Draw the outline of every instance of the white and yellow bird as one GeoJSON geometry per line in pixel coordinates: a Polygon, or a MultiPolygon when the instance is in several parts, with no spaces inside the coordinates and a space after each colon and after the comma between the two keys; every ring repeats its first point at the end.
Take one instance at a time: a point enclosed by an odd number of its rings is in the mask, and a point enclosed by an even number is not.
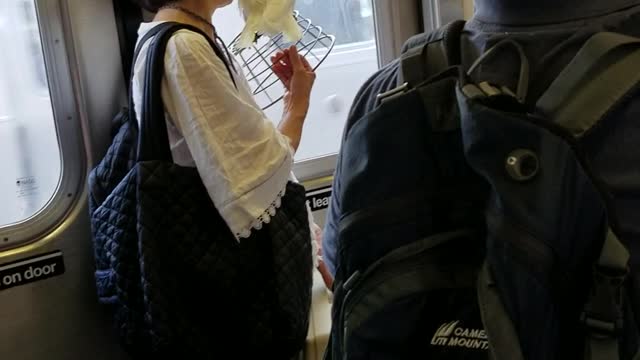
{"type": "Polygon", "coordinates": [[[253,44],[257,34],[263,34],[271,37],[283,33],[285,40],[289,42],[296,42],[303,36],[296,20],[293,15],[295,0],[239,0],[239,5],[244,15],[246,23],[238,42],[237,47],[241,49],[249,47],[253,44]]]}

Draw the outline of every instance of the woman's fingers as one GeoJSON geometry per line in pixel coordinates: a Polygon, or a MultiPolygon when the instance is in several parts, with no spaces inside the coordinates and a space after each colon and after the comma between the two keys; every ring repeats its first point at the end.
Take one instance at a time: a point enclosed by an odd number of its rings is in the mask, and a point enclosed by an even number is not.
{"type": "Polygon", "coordinates": [[[271,57],[272,67],[274,72],[284,84],[287,90],[290,90],[290,85],[292,80],[296,73],[305,73],[310,74],[307,76],[315,76],[312,74],[314,70],[304,56],[300,55],[295,45],[282,51],[278,51],[275,55],[271,57]]]}
{"type": "Polygon", "coordinates": [[[295,46],[291,46],[288,50],[288,59],[291,63],[294,71],[299,70],[305,70],[309,72],[313,72],[314,70],[308,61],[303,55],[299,54],[298,50],[295,46]]]}
{"type": "Polygon", "coordinates": [[[271,57],[271,61],[274,66],[278,65],[282,68],[286,68],[289,67],[288,62],[289,64],[288,58],[288,54],[282,51],[280,51],[271,57]]]}
{"type": "Polygon", "coordinates": [[[308,61],[304,56],[300,55],[301,60],[304,66],[307,71],[314,71],[314,70],[308,61]]]}
{"type": "Polygon", "coordinates": [[[280,62],[274,65],[278,70],[283,75],[289,78],[292,76],[293,76],[293,69],[288,65],[284,63],[280,62]]]}
{"type": "Polygon", "coordinates": [[[276,63],[272,66],[272,70],[284,85],[287,89],[288,91],[289,87],[292,75],[293,75],[291,71],[280,63],[276,63]]]}
{"type": "Polygon", "coordinates": [[[278,51],[278,52],[274,54],[271,58],[272,63],[274,63],[274,64],[283,60],[287,57],[287,54],[283,51],[278,51]]]}
{"type": "Polygon", "coordinates": [[[282,80],[285,81],[289,77],[287,71],[285,70],[281,64],[274,64],[272,68],[274,73],[282,80]]]}
{"type": "Polygon", "coordinates": [[[289,55],[288,57],[290,61],[294,71],[306,70],[305,66],[301,58],[295,45],[292,45],[289,49],[289,55]]]}

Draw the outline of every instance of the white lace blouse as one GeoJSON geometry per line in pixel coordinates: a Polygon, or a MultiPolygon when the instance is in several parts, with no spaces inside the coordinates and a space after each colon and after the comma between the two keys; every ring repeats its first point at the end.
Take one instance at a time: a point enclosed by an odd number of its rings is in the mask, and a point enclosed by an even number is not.
{"type": "MultiPolygon", "coordinates": [[[[168,42],[165,58],[165,76],[162,83],[162,97],[165,105],[167,126],[173,159],[176,164],[196,167],[214,204],[238,240],[249,237],[252,229],[258,229],[274,215],[284,194],[287,182],[295,179],[292,174],[293,152],[287,137],[281,134],[267,118],[254,99],[247,81],[238,64],[234,63],[238,71],[234,76],[238,89],[236,89],[223,62],[214,52],[205,38],[196,33],[181,29],[168,42]]],[[[140,112],[147,43],[142,48],[133,71],[133,95],[136,114],[140,112]]],[[[140,38],[160,22],[142,23],[138,33],[140,38]]]]}

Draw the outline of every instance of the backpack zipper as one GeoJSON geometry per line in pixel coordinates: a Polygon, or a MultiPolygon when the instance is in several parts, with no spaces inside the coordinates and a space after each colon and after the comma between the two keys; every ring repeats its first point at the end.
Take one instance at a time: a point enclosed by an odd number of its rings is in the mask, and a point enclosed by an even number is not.
{"type": "MultiPolygon", "coordinates": [[[[339,228],[339,232],[342,233],[350,231],[352,227],[369,223],[373,223],[377,225],[386,225],[391,224],[408,217],[406,208],[417,209],[417,205],[427,197],[425,191],[416,191],[392,199],[376,205],[353,212],[343,217],[340,221],[339,228]]],[[[414,211],[411,215],[415,215],[414,211]]]]}

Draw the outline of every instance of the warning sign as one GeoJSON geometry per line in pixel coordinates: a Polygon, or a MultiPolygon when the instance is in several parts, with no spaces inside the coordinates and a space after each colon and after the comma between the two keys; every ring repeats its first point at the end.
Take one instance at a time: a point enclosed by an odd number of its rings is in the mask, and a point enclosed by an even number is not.
{"type": "Polygon", "coordinates": [[[21,260],[7,264],[0,265],[0,291],[53,277],[64,274],[65,268],[62,252],[57,251],[51,253],[21,260]]]}
{"type": "Polygon", "coordinates": [[[312,211],[317,211],[328,208],[331,198],[332,193],[332,189],[329,185],[329,187],[323,187],[325,188],[316,189],[307,193],[307,202],[312,211]]]}
{"type": "Polygon", "coordinates": [[[16,179],[16,189],[17,197],[20,198],[28,197],[36,195],[39,187],[34,176],[30,176],[28,177],[24,177],[16,179]]]}

